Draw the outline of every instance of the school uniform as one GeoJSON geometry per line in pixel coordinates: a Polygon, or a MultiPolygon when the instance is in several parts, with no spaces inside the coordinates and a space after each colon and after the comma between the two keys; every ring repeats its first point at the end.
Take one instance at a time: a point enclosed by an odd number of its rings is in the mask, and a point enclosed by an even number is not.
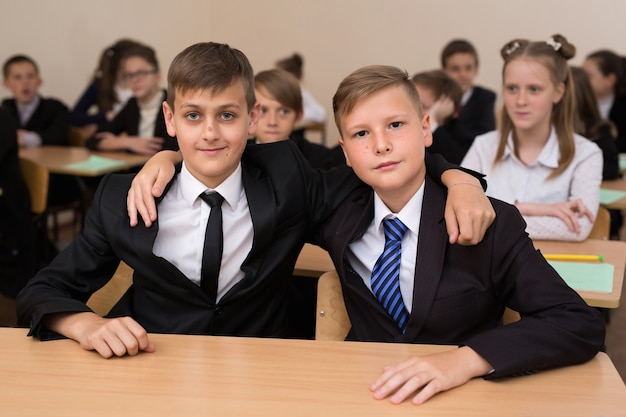
{"type": "MultiPolygon", "coordinates": [[[[97,133],[104,132],[109,132],[120,136],[123,132],[129,136],[138,136],[141,119],[141,111],[137,100],[133,96],[126,104],[113,120],[100,126],[97,133]]],[[[162,108],[160,108],[156,116],[153,131],[153,137],[164,138],[162,150],[178,150],[178,145],[175,137],[171,137],[167,132],[164,116],[162,108]]],[[[97,150],[101,139],[96,137],[97,134],[85,141],[87,148],[97,150]]],[[[166,91],[163,89],[160,101],[166,101],[166,91]]]]}
{"type": "Polygon", "coordinates": [[[473,246],[449,245],[444,218],[446,191],[426,177],[419,226],[411,306],[406,333],[402,332],[349,261],[348,246],[358,241],[374,223],[374,192],[369,186],[356,190],[341,204],[319,232],[318,239],[329,251],[340,277],[346,306],[352,325],[347,339],[365,341],[468,345],[495,368],[488,378],[531,372],[547,368],[581,363],[590,359],[602,348],[604,341],[604,323],[598,311],[586,305],[577,293],[568,287],[534,247],[525,231],[525,223],[516,208],[498,200],[491,199],[497,216],[480,244],[473,246]],[[521,312],[521,321],[505,326],[501,325],[502,315],[506,306],[521,312]]]}
{"type": "Polygon", "coordinates": [[[609,112],[609,118],[615,125],[617,129],[618,133],[617,144],[619,152],[622,153],[626,152],[626,95],[624,95],[619,97],[615,97],[613,104],[609,112]]]}
{"type": "Polygon", "coordinates": [[[477,86],[473,86],[471,94],[467,102],[463,104],[460,110],[455,124],[448,127],[450,133],[462,146],[466,153],[476,136],[495,129],[495,121],[494,108],[496,95],[492,90],[477,86]]]}

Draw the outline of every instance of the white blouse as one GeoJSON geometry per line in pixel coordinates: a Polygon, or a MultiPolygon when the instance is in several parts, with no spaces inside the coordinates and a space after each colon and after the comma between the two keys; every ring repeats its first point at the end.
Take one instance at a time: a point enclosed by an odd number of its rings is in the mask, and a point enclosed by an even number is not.
{"type": "MultiPolygon", "coordinates": [[[[558,165],[559,152],[557,135],[553,127],[548,140],[536,161],[527,166],[515,156],[512,138],[510,134],[502,159],[495,165],[494,161],[499,141],[499,131],[494,131],[477,136],[461,164],[464,167],[484,173],[488,182],[487,195],[512,204],[516,202],[525,203],[559,203],[579,199],[594,214],[598,211],[602,177],[603,159],[601,151],[595,143],[579,135],[574,135],[575,153],[573,160],[565,170],[555,178],[546,179],[558,165]]],[[[524,216],[527,226],[526,230],[532,239],[579,241],[585,240],[594,224],[585,217],[579,219],[580,235],[570,231],[561,219],[551,216],[524,216]]]]}

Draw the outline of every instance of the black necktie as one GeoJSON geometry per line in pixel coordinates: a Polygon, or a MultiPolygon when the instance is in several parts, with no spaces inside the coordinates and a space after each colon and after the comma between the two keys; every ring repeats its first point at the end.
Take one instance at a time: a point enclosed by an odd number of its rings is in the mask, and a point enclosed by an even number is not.
{"type": "Polygon", "coordinates": [[[217,302],[217,296],[218,280],[221,262],[223,246],[222,215],[221,205],[224,200],[223,196],[216,192],[208,193],[204,193],[200,194],[200,198],[204,200],[211,208],[210,214],[207,224],[203,252],[201,278],[201,286],[211,299],[217,302]]]}

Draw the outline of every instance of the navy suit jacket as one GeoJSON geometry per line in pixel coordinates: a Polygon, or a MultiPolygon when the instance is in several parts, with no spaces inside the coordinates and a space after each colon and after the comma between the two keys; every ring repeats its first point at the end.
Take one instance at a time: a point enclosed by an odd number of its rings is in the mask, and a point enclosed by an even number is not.
{"type": "Polygon", "coordinates": [[[347,309],[352,323],[348,339],[364,341],[469,345],[496,369],[488,378],[583,362],[594,356],[604,344],[604,322],[598,311],[588,306],[574,290],[570,289],[534,247],[525,230],[525,224],[519,212],[511,205],[491,199],[497,216],[481,243],[475,246],[449,245],[444,219],[445,191],[427,177],[421,218],[414,284],[412,309],[406,333],[402,333],[362,280],[350,266],[345,255],[349,243],[360,238],[372,221],[374,213],[373,191],[366,187],[353,192],[338,208],[322,229],[318,238],[328,249],[340,277],[347,309]],[[506,306],[520,312],[522,320],[506,326],[500,324],[506,306]]]}

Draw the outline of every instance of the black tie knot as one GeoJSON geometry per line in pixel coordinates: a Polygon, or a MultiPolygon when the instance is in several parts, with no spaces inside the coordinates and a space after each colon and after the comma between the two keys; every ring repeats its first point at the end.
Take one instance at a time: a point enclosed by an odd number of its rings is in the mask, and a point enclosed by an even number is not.
{"type": "Polygon", "coordinates": [[[220,206],[224,200],[224,197],[220,194],[216,192],[212,192],[210,193],[202,193],[200,194],[200,198],[202,199],[212,208],[220,206]]]}

